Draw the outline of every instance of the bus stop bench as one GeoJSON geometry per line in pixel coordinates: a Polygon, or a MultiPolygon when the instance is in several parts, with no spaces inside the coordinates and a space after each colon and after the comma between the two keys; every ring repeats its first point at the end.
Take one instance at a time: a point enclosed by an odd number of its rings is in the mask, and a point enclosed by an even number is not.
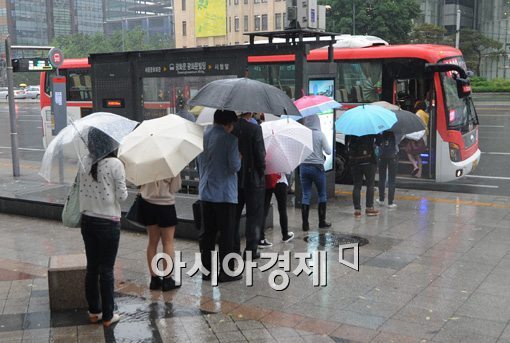
{"type": "Polygon", "coordinates": [[[75,255],[62,255],[50,257],[48,269],[49,303],[50,302],[50,311],[62,311],[80,309],[87,309],[88,307],[85,295],[85,290],[86,258],[85,254],[77,254],[75,255]]]}

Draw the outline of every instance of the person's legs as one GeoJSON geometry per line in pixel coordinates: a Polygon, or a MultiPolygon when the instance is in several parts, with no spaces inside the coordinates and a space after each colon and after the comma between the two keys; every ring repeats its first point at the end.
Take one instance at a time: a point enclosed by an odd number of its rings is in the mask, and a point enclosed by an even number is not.
{"type": "Polygon", "coordinates": [[[390,205],[394,203],[395,190],[396,186],[396,177],[398,165],[398,157],[394,157],[396,158],[389,160],[388,167],[388,205],[390,205]]]}
{"type": "MultiPolygon", "coordinates": [[[[266,189],[265,191],[264,204],[264,214],[263,219],[264,217],[264,223],[266,221],[270,206],[271,202],[272,195],[274,190],[272,189],[266,189]]],[[[266,240],[265,239],[264,224],[261,228],[260,235],[260,241],[266,240]]]]}
{"type": "Polygon", "coordinates": [[[99,291],[99,272],[100,258],[96,234],[96,231],[93,226],[92,218],[86,216],[82,216],[81,231],[84,242],[87,262],[85,282],[85,289],[86,297],[89,307],[89,313],[94,314],[98,314],[102,312],[99,291]]]}
{"type": "Polygon", "coordinates": [[[109,220],[101,219],[101,226],[98,230],[100,241],[98,248],[101,249],[101,262],[99,270],[100,278],[101,299],[103,312],[103,323],[107,322],[112,319],[114,310],[114,266],[118,250],[120,235],[120,222],[114,222],[109,220]]]}
{"type": "Polygon", "coordinates": [[[415,156],[417,163],[417,169],[418,169],[415,175],[417,178],[421,178],[422,176],[422,159],[420,154],[416,154],[415,156]]]}
{"type": "Polygon", "coordinates": [[[202,265],[209,271],[211,271],[211,251],[213,251],[215,247],[217,230],[216,221],[216,215],[220,216],[216,209],[216,204],[211,202],[201,201],[202,209],[204,227],[204,231],[201,233],[199,240],[199,249],[200,247],[202,265]]]}
{"type": "Polygon", "coordinates": [[[380,158],[378,162],[379,179],[378,182],[379,196],[379,200],[380,202],[384,202],[385,198],[386,175],[389,164],[388,165],[389,160],[384,158],[380,158]]]}
{"type": "MultiPolygon", "coordinates": [[[[233,235],[235,228],[235,219],[237,208],[236,204],[226,203],[222,203],[220,204],[216,204],[217,216],[216,221],[217,219],[216,225],[221,228],[221,231],[219,243],[219,269],[222,270],[223,261],[226,255],[230,253],[234,252],[234,246],[233,235]]],[[[233,271],[234,264],[232,260],[229,264],[229,269],[233,271]]],[[[223,279],[224,282],[227,278],[224,273],[220,273],[220,275],[223,279]]]]}
{"type": "Polygon", "coordinates": [[[366,211],[367,215],[376,215],[380,212],[374,208],[374,195],[375,179],[375,175],[377,166],[374,162],[373,164],[369,164],[363,165],[363,174],[365,175],[366,185],[366,211]]]}
{"type": "Polygon", "coordinates": [[[150,225],[146,227],[148,235],[148,242],[146,254],[147,260],[148,265],[151,276],[156,276],[155,272],[153,271],[151,266],[152,260],[156,254],[159,242],[161,237],[161,233],[160,229],[158,225],[150,225]]]}
{"type": "Polygon", "coordinates": [[[331,223],[327,222],[326,221],[327,197],[326,175],[324,171],[318,167],[314,167],[313,180],[317,188],[318,200],[318,210],[319,228],[327,228],[331,226],[331,223]]]}
{"type": "Polygon", "coordinates": [[[351,168],[351,172],[353,180],[353,191],[352,195],[353,199],[353,203],[355,211],[355,213],[357,213],[356,211],[361,211],[361,190],[363,182],[363,172],[361,167],[354,164],[351,168]]]}
{"type": "Polygon", "coordinates": [[[288,235],[288,228],[287,205],[287,185],[284,183],[277,183],[274,190],[275,196],[277,201],[277,205],[279,214],[279,220],[281,229],[282,237],[285,239],[288,235]]]}
{"type": "MultiPolygon", "coordinates": [[[[175,226],[171,226],[169,227],[160,227],[162,246],[163,244],[163,252],[169,256],[174,260],[175,259],[174,250],[174,242],[175,226]]],[[[168,274],[163,280],[162,290],[165,291],[176,288],[177,287],[174,280],[168,274]]],[[[165,267],[166,269],[166,262],[165,267]]]]}
{"type": "Polygon", "coordinates": [[[311,169],[310,171],[310,166],[306,165],[300,165],[300,178],[302,190],[302,203],[301,207],[302,217],[302,231],[309,231],[309,220],[308,222],[309,215],[309,211],[311,198],[312,176],[311,169]]]}
{"type": "Polygon", "coordinates": [[[260,233],[262,229],[263,225],[262,225],[264,209],[263,210],[264,204],[265,189],[261,188],[251,189],[245,193],[246,209],[246,230],[245,234],[246,238],[246,250],[250,250],[254,255],[257,250],[260,237],[260,233]]]}

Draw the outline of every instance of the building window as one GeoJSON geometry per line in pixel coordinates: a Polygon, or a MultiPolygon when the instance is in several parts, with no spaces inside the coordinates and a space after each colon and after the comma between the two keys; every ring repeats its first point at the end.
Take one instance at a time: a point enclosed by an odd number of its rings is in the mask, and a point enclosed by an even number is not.
{"type": "Polygon", "coordinates": [[[234,19],[234,22],[235,32],[239,32],[240,28],[239,26],[240,26],[239,22],[239,18],[237,15],[234,19]]]}
{"type": "Polygon", "coordinates": [[[267,3],[269,1],[267,0],[261,0],[262,3],[267,3]]]}
{"type": "Polygon", "coordinates": [[[248,4],[248,0],[244,0],[244,4],[248,4]]]}
{"type": "Polygon", "coordinates": [[[254,4],[259,4],[260,2],[260,0],[254,0],[254,4]]]}
{"type": "Polygon", "coordinates": [[[260,31],[261,20],[261,16],[259,15],[255,15],[254,18],[254,31],[260,31]]]}
{"type": "Polygon", "coordinates": [[[238,5],[239,4],[239,0],[234,0],[234,5],[238,5]]]}
{"type": "Polygon", "coordinates": [[[249,30],[249,24],[248,20],[249,20],[247,15],[244,16],[243,24],[244,28],[244,32],[248,32],[249,30]]]}
{"type": "Polygon", "coordinates": [[[186,0],[182,0],[182,4],[181,7],[182,5],[182,10],[185,11],[186,9],[186,0]]]}
{"type": "Polygon", "coordinates": [[[281,13],[276,13],[275,16],[275,30],[280,30],[282,29],[281,24],[281,13]]]}
{"type": "Polygon", "coordinates": [[[231,17],[229,17],[229,32],[232,32],[231,17]]]}
{"type": "Polygon", "coordinates": [[[262,31],[267,31],[268,29],[268,16],[267,14],[263,14],[262,17],[262,31]]]}
{"type": "Polygon", "coordinates": [[[182,24],[182,35],[185,36],[187,35],[187,26],[186,21],[183,21],[182,24]]]}

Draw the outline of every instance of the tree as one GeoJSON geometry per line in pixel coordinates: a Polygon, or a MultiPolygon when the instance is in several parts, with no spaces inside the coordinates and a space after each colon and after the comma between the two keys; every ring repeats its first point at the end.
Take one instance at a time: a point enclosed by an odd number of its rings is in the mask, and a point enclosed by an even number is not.
{"type": "Polygon", "coordinates": [[[411,42],[415,44],[451,44],[451,41],[447,37],[447,31],[444,27],[426,23],[414,27],[411,33],[411,42]]]}
{"type": "MultiPolygon", "coordinates": [[[[460,36],[459,47],[462,52],[467,65],[474,71],[476,75],[480,76],[480,69],[481,59],[483,55],[498,55],[504,53],[503,49],[503,44],[497,41],[485,36],[476,30],[468,29],[461,29],[460,36]]],[[[456,40],[454,35],[449,37],[452,41],[456,40]]]]}
{"type": "Polygon", "coordinates": [[[353,2],[355,6],[355,24],[356,34],[369,35],[377,36],[393,44],[408,42],[410,38],[409,34],[412,28],[412,22],[420,15],[420,7],[417,0],[371,0],[367,1],[363,0],[322,0],[322,4],[332,6],[327,21],[327,30],[331,32],[348,33],[352,33],[352,24],[353,2]]]}
{"type": "Polygon", "coordinates": [[[87,35],[82,33],[78,33],[66,36],[61,36],[57,37],[53,40],[52,45],[58,47],[63,51],[64,57],[71,58],[85,57],[93,53],[102,53],[126,51],[168,49],[174,47],[174,43],[168,38],[163,35],[152,35],[148,37],[141,28],[138,27],[132,30],[123,32],[118,31],[109,36],[102,33],[97,33],[93,35],[87,35]]]}

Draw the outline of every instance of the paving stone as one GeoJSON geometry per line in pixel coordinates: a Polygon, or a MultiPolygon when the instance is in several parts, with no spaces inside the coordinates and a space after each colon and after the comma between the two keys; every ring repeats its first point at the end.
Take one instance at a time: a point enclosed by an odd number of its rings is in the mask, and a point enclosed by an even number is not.
{"type": "Polygon", "coordinates": [[[270,339],[272,340],[273,338],[267,329],[263,328],[259,328],[261,329],[247,329],[241,330],[242,334],[245,336],[248,341],[263,340],[270,339]]]}
{"type": "Polygon", "coordinates": [[[363,328],[355,326],[343,324],[338,328],[332,332],[330,336],[348,341],[359,342],[370,342],[378,333],[378,331],[370,329],[363,328]]]}
{"type": "Polygon", "coordinates": [[[457,316],[450,319],[434,338],[436,340],[440,342],[445,341],[458,340],[462,341],[471,337],[488,337],[488,340],[496,340],[504,330],[506,323],[492,321],[473,318],[462,316],[457,316]]]}
{"type": "Polygon", "coordinates": [[[295,330],[291,328],[281,327],[273,327],[275,328],[271,328],[267,329],[271,336],[277,339],[292,337],[300,337],[299,333],[295,330]]]}

